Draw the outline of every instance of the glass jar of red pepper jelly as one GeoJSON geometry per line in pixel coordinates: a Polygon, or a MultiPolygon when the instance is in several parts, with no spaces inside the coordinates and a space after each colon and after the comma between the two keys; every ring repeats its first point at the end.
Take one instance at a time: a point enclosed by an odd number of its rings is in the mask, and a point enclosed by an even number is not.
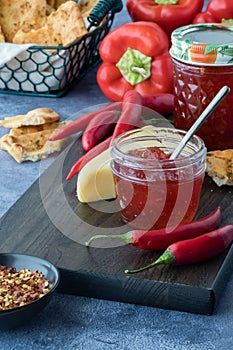
{"type": "Polygon", "coordinates": [[[170,52],[174,65],[174,93],[175,97],[174,124],[176,128],[188,130],[200,115],[217,93],[224,85],[228,85],[231,91],[204,123],[197,133],[204,141],[208,150],[233,148],[233,26],[229,26],[221,24],[197,24],[178,28],[173,32],[171,37],[172,41],[170,52]]]}
{"type": "Polygon", "coordinates": [[[186,132],[184,131],[171,128],[165,128],[151,127],[136,130],[124,133],[114,141],[112,149],[112,160],[111,165],[116,187],[116,202],[122,218],[125,223],[135,228],[142,229],[156,229],[175,225],[192,220],[197,210],[204,176],[205,168],[206,148],[203,141],[197,136],[193,136],[179,157],[173,161],[169,159],[170,155],[186,132]]]}

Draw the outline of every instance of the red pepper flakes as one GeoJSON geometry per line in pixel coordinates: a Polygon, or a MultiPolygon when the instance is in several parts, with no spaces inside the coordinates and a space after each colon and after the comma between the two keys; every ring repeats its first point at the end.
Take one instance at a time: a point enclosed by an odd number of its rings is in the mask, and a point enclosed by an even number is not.
{"type": "Polygon", "coordinates": [[[42,273],[37,270],[31,271],[27,269],[22,269],[18,271],[13,267],[7,267],[0,264],[0,310],[7,310],[25,305],[30,303],[36,300],[44,295],[50,291],[51,287],[51,283],[47,280],[45,278],[42,273]]]}

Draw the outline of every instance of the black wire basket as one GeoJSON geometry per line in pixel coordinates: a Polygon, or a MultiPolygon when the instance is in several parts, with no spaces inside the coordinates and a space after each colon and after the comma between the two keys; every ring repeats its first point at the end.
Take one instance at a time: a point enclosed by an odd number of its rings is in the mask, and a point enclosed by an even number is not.
{"type": "Polygon", "coordinates": [[[75,81],[79,80],[93,67],[99,62],[99,47],[102,40],[109,32],[113,22],[115,13],[121,11],[123,5],[121,0],[100,0],[91,12],[87,19],[88,23],[88,33],[68,47],[58,46],[33,46],[27,49],[0,67],[0,93],[55,97],[61,97],[67,92],[75,81]]]}

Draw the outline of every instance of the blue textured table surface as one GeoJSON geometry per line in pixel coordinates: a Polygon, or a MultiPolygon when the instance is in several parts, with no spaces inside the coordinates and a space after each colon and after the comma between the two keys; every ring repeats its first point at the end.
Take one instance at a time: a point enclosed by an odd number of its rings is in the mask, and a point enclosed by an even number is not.
{"type": "MultiPolygon", "coordinates": [[[[25,350],[34,349],[69,349],[102,350],[121,349],[148,350],[152,349],[171,350],[197,350],[232,349],[233,339],[232,331],[233,319],[233,275],[225,289],[215,314],[211,316],[206,316],[115,302],[89,298],[56,294],[48,306],[29,324],[16,330],[4,332],[0,330],[0,350],[21,349],[25,350]]],[[[62,118],[66,118],[86,107],[108,102],[97,86],[95,78],[97,69],[94,69],[64,97],[58,99],[50,98],[7,95],[0,94],[0,118],[12,115],[21,114],[38,107],[44,107],[53,108],[61,114],[62,118]]],[[[1,164],[0,171],[0,191],[1,195],[0,208],[0,216],[4,214],[10,207],[38,177],[41,171],[51,163],[55,156],[41,163],[29,163],[17,164],[6,152],[0,151],[1,164]]],[[[114,22],[114,27],[124,22],[130,21],[124,8],[123,12],[117,15],[114,22]]],[[[5,132],[1,129],[1,135],[5,132]]]]}

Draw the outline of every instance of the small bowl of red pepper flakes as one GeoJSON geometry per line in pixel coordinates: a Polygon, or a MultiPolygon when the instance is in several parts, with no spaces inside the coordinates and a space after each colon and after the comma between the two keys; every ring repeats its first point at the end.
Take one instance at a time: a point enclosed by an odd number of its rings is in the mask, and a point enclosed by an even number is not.
{"type": "Polygon", "coordinates": [[[33,256],[18,254],[2,253],[4,254],[0,254],[0,329],[10,329],[18,327],[29,321],[40,311],[47,305],[58,286],[60,278],[60,274],[56,267],[46,260],[33,256]]]}

